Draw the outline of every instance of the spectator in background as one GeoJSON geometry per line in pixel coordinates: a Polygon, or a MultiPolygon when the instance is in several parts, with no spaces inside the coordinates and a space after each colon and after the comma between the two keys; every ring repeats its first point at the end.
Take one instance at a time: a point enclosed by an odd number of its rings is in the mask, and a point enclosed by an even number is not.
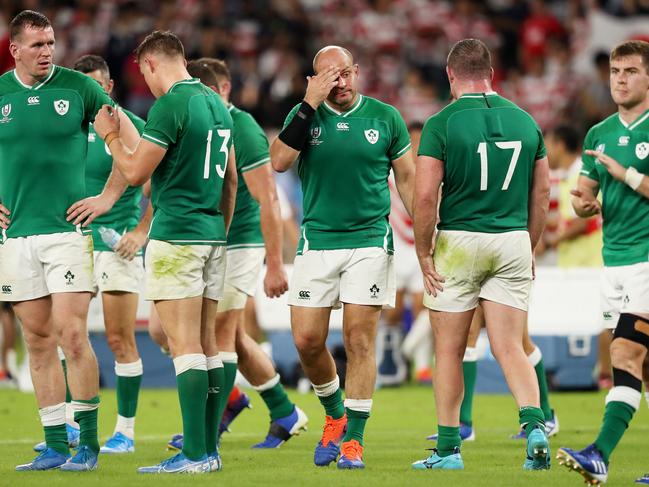
{"type": "Polygon", "coordinates": [[[593,75],[587,80],[579,94],[579,109],[581,113],[581,117],[584,127],[589,127],[604,119],[617,109],[610,96],[609,79],[609,55],[605,52],[601,51],[596,53],[593,59],[594,71],[593,75]]]}

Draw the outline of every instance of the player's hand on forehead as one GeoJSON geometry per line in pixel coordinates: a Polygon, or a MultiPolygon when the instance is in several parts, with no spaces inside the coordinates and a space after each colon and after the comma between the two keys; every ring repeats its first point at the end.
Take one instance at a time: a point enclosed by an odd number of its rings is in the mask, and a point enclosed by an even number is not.
{"type": "Polygon", "coordinates": [[[307,88],[304,100],[315,109],[325,100],[331,91],[337,84],[340,73],[340,69],[330,64],[327,68],[313,76],[307,76],[307,88]]]}

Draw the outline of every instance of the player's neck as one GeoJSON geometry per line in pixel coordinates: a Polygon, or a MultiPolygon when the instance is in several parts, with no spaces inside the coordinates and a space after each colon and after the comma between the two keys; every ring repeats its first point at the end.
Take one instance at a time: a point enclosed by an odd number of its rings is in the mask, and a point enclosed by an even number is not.
{"type": "Polygon", "coordinates": [[[343,113],[351,109],[358,101],[360,95],[357,91],[354,96],[350,102],[343,105],[339,105],[329,101],[330,100],[325,100],[324,103],[328,104],[330,108],[331,108],[338,112],[343,113]]]}
{"type": "Polygon", "coordinates": [[[173,85],[181,81],[192,79],[191,75],[187,71],[187,69],[183,66],[179,66],[172,65],[164,67],[162,73],[161,82],[161,86],[165,94],[171,89],[173,85]]]}
{"type": "Polygon", "coordinates": [[[618,105],[618,112],[620,117],[624,122],[628,124],[632,124],[636,120],[645,112],[649,109],[649,97],[642,102],[635,105],[631,107],[625,107],[621,105],[618,105]]]}
{"type": "Polygon", "coordinates": [[[480,80],[475,80],[457,81],[453,87],[453,91],[456,98],[460,98],[462,96],[466,94],[485,93],[492,93],[493,89],[490,81],[485,79],[480,80]]]}
{"type": "Polygon", "coordinates": [[[35,77],[29,73],[26,69],[19,64],[17,64],[15,68],[15,74],[19,81],[23,84],[31,87],[42,81],[50,75],[52,69],[54,69],[53,64],[50,68],[46,74],[41,77],[35,77]]]}

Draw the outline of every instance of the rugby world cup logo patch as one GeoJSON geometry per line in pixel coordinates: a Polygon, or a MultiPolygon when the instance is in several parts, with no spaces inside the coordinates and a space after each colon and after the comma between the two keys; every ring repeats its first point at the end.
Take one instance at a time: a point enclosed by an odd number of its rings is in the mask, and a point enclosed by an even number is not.
{"type": "Polygon", "coordinates": [[[376,144],[379,139],[380,134],[377,130],[373,129],[367,129],[369,130],[364,130],[364,133],[365,137],[370,144],[376,144]]]}
{"type": "Polygon", "coordinates": [[[61,99],[62,100],[57,100],[52,103],[54,103],[54,107],[57,113],[62,116],[66,114],[68,112],[69,106],[69,102],[70,101],[61,99]]]}
{"type": "Polygon", "coordinates": [[[316,139],[320,137],[321,133],[321,128],[320,126],[316,126],[311,129],[311,137],[314,139],[316,139]]]}
{"type": "Polygon", "coordinates": [[[646,158],[649,154],[649,143],[645,142],[644,142],[636,144],[635,153],[637,157],[638,158],[642,160],[646,158]]]}
{"type": "Polygon", "coordinates": [[[12,108],[12,104],[6,104],[2,106],[1,110],[2,118],[0,118],[0,123],[6,123],[10,122],[13,118],[9,118],[12,108]]]}

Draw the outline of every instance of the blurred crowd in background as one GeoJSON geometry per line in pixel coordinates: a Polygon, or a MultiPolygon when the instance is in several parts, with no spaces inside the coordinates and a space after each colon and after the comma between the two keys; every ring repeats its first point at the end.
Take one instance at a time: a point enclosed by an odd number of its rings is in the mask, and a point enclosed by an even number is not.
{"type": "MultiPolygon", "coordinates": [[[[608,89],[608,52],[615,44],[629,38],[649,39],[649,0],[438,0],[74,0],[0,0],[0,73],[12,68],[13,62],[8,50],[8,23],[18,11],[28,8],[42,11],[53,21],[57,42],[55,63],[70,67],[81,54],[93,53],[105,56],[116,84],[115,96],[119,103],[144,117],[154,100],[134,60],[133,50],[152,29],[171,30],[182,38],[189,59],[207,56],[226,59],[233,74],[233,103],[251,113],[271,135],[281,126],[287,113],[303,96],[314,53],[325,44],[340,44],[350,49],[361,69],[360,92],[397,106],[409,125],[422,122],[450,101],[444,64],[450,45],[465,37],[481,38],[493,49],[495,74],[494,88],[532,114],[547,135],[567,123],[575,130],[578,146],[587,128],[615,111],[608,89]]],[[[300,194],[293,174],[280,179],[300,219],[300,194]]]]}
{"type": "Polygon", "coordinates": [[[15,13],[26,8],[41,10],[53,21],[57,40],[56,63],[69,67],[80,54],[93,53],[105,56],[117,83],[117,101],[144,116],[153,100],[133,60],[133,49],[151,29],[168,29],[179,35],[185,44],[188,58],[209,56],[227,59],[235,78],[234,103],[252,113],[264,127],[280,127],[287,112],[303,95],[306,75],[312,72],[311,57],[322,46],[334,43],[350,48],[361,68],[362,92],[398,106],[407,122],[423,121],[448,101],[448,88],[444,70],[446,53],[454,42],[465,37],[480,37],[494,50],[496,89],[530,111],[545,131],[568,119],[583,129],[612,111],[607,89],[607,52],[587,52],[587,41],[591,33],[591,16],[599,13],[622,19],[649,13],[648,0],[483,0],[434,1],[430,0],[99,0],[0,0],[0,72],[13,67],[8,48],[7,24],[15,13]]]}

